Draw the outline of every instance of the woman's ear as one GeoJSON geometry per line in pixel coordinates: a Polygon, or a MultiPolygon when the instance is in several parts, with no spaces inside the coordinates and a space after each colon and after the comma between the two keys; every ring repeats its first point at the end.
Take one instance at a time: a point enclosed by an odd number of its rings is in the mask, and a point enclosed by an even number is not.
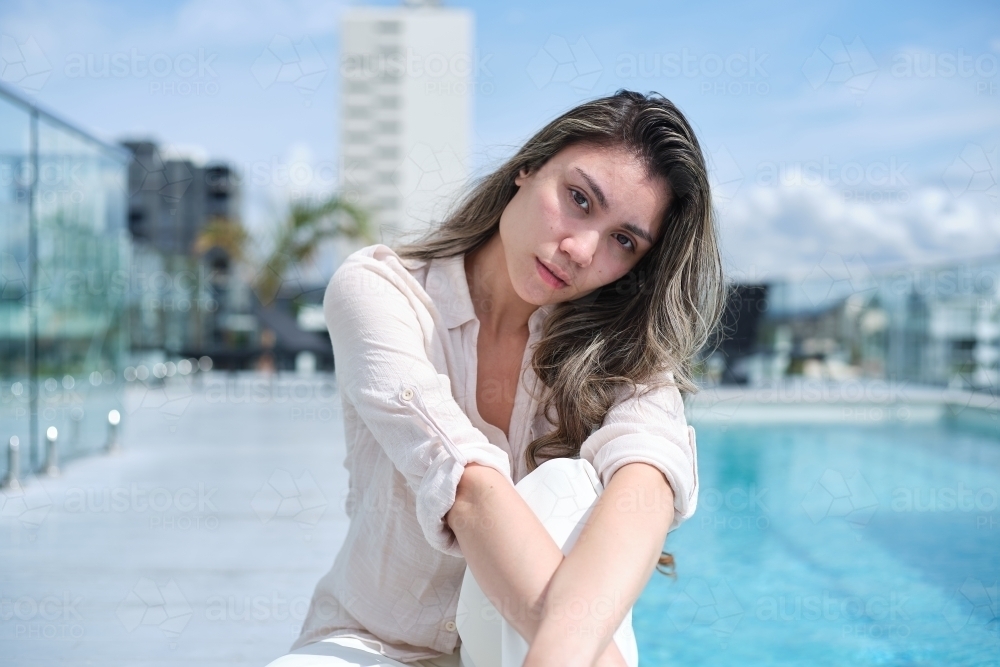
{"type": "Polygon", "coordinates": [[[518,174],[514,180],[515,184],[520,187],[523,183],[524,179],[530,175],[530,170],[526,167],[521,167],[518,174]]]}

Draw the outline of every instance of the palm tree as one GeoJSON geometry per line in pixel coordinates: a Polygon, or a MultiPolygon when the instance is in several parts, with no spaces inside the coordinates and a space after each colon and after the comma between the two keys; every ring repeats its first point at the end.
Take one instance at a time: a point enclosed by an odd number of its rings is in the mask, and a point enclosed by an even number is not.
{"type": "MultiPolygon", "coordinates": [[[[376,242],[367,212],[336,194],[319,201],[301,200],[292,202],[285,218],[275,231],[273,243],[265,261],[255,269],[251,287],[263,306],[267,306],[276,298],[285,272],[290,267],[311,259],[322,241],[331,238],[343,238],[370,243],[376,242]]],[[[236,262],[251,261],[246,250],[251,238],[239,223],[223,218],[215,218],[204,227],[195,242],[195,252],[203,254],[214,248],[220,248],[236,262]]]]}

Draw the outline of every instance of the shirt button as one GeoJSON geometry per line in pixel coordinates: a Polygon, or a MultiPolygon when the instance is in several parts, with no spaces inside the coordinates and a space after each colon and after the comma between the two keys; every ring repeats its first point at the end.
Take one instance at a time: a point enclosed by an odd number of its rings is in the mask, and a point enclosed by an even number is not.
{"type": "Polygon", "coordinates": [[[455,631],[457,626],[455,622],[450,620],[445,623],[445,629],[449,631],[455,631]]]}
{"type": "Polygon", "coordinates": [[[406,401],[410,401],[413,397],[414,393],[411,388],[406,388],[401,394],[401,398],[406,401]]]}

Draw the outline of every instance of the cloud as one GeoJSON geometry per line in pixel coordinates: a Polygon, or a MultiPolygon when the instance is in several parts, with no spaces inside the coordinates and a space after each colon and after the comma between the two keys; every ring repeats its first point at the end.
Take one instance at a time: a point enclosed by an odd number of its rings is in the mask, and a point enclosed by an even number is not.
{"type": "Polygon", "coordinates": [[[741,190],[720,216],[721,243],[728,274],[736,276],[752,276],[756,279],[775,277],[802,277],[828,252],[850,255],[858,253],[873,270],[906,264],[923,264],[979,256],[1000,245],[1000,216],[995,201],[970,193],[955,198],[944,186],[928,185],[912,188],[889,202],[853,201],[843,192],[828,184],[769,187],[753,184],[741,190]]]}
{"type": "Polygon", "coordinates": [[[90,0],[70,0],[66,2],[50,0],[6,4],[0,11],[4,32],[24,39],[31,36],[39,41],[44,51],[55,56],[60,68],[64,54],[79,52],[88,53],[128,52],[132,47],[145,54],[156,51],[172,53],[187,49],[200,48],[231,54],[243,48],[258,52],[278,34],[288,34],[298,39],[307,36],[326,38],[335,33],[344,3],[319,0],[292,0],[285,2],[274,0],[189,0],[176,8],[137,4],[112,7],[109,3],[90,0]]]}

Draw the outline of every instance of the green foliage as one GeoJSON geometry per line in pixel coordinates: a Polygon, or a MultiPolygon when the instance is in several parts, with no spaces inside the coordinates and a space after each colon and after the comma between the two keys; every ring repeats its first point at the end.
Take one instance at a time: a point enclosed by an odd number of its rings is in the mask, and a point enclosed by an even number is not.
{"type": "MultiPolygon", "coordinates": [[[[276,297],[284,275],[291,266],[310,260],[324,239],[343,238],[372,243],[376,241],[366,210],[348,202],[337,194],[319,201],[295,201],[290,204],[287,214],[274,233],[266,259],[256,268],[252,288],[262,303],[270,303],[276,297]]],[[[236,261],[251,262],[247,250],[252,239],[239,223],[219,218],[210,222],[196,240],[195,251],[202,254],[214,247],[219,247],[236,261]]]]}

